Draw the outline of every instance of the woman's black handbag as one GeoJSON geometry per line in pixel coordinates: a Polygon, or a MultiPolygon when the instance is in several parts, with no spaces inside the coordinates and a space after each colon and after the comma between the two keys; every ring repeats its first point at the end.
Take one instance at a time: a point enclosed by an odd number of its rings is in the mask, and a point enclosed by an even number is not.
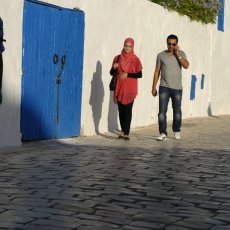
{"type": "MultiPolygon", "coordinates": [[[[114,91],[116,87],[117,79],[117,69],[113,71],[113,75],[109,84],[110,91],[114,91]]],[[[120,56],[119,54],[117,61],[115,62],[118,62],[120,57],[120,56]]]]}
{"type": "Polygon", "coordinates": [[[109,85],[110,91],[114,91],[116,87],[117,79],[117,70],[115,70],[112,77],[109,85]]]}

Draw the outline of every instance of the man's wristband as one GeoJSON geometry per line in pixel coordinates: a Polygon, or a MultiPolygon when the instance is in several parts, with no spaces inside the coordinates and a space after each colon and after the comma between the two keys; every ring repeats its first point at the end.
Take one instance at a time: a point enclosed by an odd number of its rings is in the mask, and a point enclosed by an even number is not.
{"type": "Polygon", "coordinates": [[[180,55],[178,58],[179,60],[183,58],[181,57],[180,55]]]}

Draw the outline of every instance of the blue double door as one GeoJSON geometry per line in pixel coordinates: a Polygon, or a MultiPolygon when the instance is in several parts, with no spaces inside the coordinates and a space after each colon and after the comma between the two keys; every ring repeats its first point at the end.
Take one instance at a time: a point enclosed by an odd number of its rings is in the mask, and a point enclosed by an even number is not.
{"type": "Polygon", "coordinates": [[[84,15],[83,11],[66,9],[32,0],[26,0],[24,4],[23,31],[23,62],[22,67],[23,71],[22,80],[21,113],[21,126],[22,140],[26,141],[31,140],[38,140],[54,138],[64,138],[80,135],[82,84],[83,57],[84,37],[84,15]]]}

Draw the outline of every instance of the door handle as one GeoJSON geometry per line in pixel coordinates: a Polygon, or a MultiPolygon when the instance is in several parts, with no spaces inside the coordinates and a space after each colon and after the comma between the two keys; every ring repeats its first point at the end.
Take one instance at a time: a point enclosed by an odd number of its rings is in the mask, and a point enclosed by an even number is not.
{"type": "MultiPolygon", "coordinates": [[[[64,66],[66,62],[66,55],[63,55],[61,58],[61,69],[58,75],[57,74],[56,83],[58,85],[62,84],[61,83],[61,77],[64,67],[64,66]]],[[[53,63],[56,64],[58,63],[59,59],[58,55],[56,54],[54,54],[53,59],[53,63]]]]}
{"type": "Polygon", "coordinates": [[[58,75],[56,81],[56,82],[58,85],[61,84],[61,75],[58,75]]]}
{"type": "Polygon", "coordinates": [[[66,55],[63,55],[61,61],[62,65],[64,66],[66,62],[66,55]]]}
{"type": "Polygon", "coordinates": [[[57,64],[59,59],[57,54],[54,54],[53,59],[53,63],[56,64],[57,64]]]}

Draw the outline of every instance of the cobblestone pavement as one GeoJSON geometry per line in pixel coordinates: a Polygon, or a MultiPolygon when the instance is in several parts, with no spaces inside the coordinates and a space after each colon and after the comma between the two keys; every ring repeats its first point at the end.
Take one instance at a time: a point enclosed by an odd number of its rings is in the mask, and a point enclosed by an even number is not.
{"type": "Polygon", "coordinates": [[[159,131],[156,125],[132,130],[130,141],[118,140],[116,135],[112,133],[95,137],[81,137],[59,141],[47,141],[28,143],[20,147],[0,148],[0,229],[61,230],[69,229],[86,230],[111,230],[115,229],[128,230],[145,230],[154,229],[177,230],[230,230],[230,116],[219,116],[206,118],[188,119],[183,122],[182,140],[169,139],[163,142],[154,140],[159,131]]]}

